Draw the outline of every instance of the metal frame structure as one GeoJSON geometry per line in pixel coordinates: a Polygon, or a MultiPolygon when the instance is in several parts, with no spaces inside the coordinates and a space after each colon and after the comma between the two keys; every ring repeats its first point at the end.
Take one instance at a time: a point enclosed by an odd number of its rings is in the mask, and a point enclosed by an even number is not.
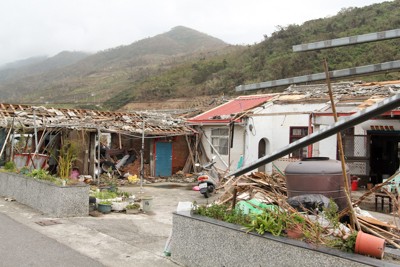
{"type": "Polygon", "coordinates": [[[292,46],[293,52],[302,52],[306,51],[324,49],[343,46],[358,44],[363,43],[379,41],[391,39],[398,38],[400,37],[400,29],[393,29],[393,30],[371,33],[366,34],[340,38],[310,43],[297,45],[292,46]]]}

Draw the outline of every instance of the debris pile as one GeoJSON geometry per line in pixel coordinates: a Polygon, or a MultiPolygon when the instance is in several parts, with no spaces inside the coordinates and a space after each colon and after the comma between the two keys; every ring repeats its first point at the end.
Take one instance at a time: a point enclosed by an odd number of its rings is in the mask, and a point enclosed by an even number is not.
{"type": "MultiPolygon", "coordinates": [[[[274,206],[272,210],[279,210],[294,215],[303,217],[308,229],[303,231],[314,231],[315,237],[314,241],[324,245],[333,241],[331,239],[340,237],[344,242],[351,243],[345,240],[354,239],[356,235],[356,230],[362,230],[358,232],[367,233],[384,240],[386,244],[397,249],[400,248],[400,232],[399,227],[395,224],[382,221],[372,217],[369,212],[361,210],[357,205],[360,203],[369,195],[380,191],[382,186],[391,181],[390,179],[386,182],[378,185],[366,193],[360,198],[352,203],[361,227],[361,229],[356,229],[346,218],[349,212],[348,207],[340,212],[337,209],[332,211],[332,207],[325,205],[311,209],[307,209],[302,206],[302,211],[295,207],[287,196],[286,180],[284,175],[279,173],[274,173],[270,175],[260,172],[256,172],[249,175],[243,175],[235,178],[233,177],[224,182],[218,189],[222,191],[222,195],[216,200],[215,204],[225,204],[237,209],[244,209],[248,212],[259,211],[259,209],[274,206]]],[[[395,213],[394,216],[399,215],[398,207],[397,196],[392,195],[395,213]]],[[[324,202],[331,202],[336,206],[333,200],[329,200],[324,202]]],[[[317,196],[325,197],[322,194],[317,196]]],[[[254,212],[260,216],[259,212],[254,212]]],[[[287,218],[294,218],[290,216],[287,218]]]]}
{"type": "Polygon", "coordinates": [[[241,176],[236,179],[231,178],[227,181],[220,187],[217,189],[224,191],[223,195],[217,200],[217,204],[223,204],[233,200],[236,196],[236,200],[246,200],[251,199],[257,196],[263,200],[268,201],[274,200],[278,202],[286,201],[287,190],[286,187],[286,180],[284,176],[278,173],[270,175],[260,172],[255,172],[248,176],[241,176]]]}
{"type": "MultiPolygon", "coordinates": [[[[332,84],[332,90],[334,94],[337,98],[352,97],[369,97],[378,95],[387,97],[391,95],[395,94],[399,91],[400,87],[400,81],[383,82],[369,83],[364,83],[360,81],[358,82],[341,82],[332,84]]],[[[300,94],[305,95],[312,98],[323,98],[328,96],[328,89],[327,85],[323,84],[310,85],[292,85],[288,87],[285,91],[286,94],[300,94]]]]}
{"type": "Polygon", "coordinates": [[[175,118],[168,114],[145,112],[126,113],[120,112],[112,112],[78,109],[62,109],[48,108],[41,106],[15,105],[12,104],[0,103],[0,126],[5,128],[12,124],[15,125],[21,125],[27,128],[37,127],[38,129],[47,128],[65,128],[78,130],[83,129],[92,129],[99,130],[103,132],[114,132],[130,134],[142,134],[143,128],[147,134],[157,135],[194,133],[191,129],[184,124],[184,120],[179,118],[175,118]]]}

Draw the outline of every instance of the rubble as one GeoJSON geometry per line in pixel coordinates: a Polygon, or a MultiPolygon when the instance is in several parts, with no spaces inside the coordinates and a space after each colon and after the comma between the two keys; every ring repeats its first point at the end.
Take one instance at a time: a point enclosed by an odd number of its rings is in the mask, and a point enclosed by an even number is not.
{"type": "MultiPolygon", "coordinates": [[[[360,96],[365,97],[378,95],[387,97],[391,95],[396,94],[399,87],[400,81],[382,82],[368,83],[364,83],[361,81],[357,81],[353,82],[340,82],[332,84],[332,90],[334,94],[337,98],[354,97],[358,97],[360,96]]],[[[308,97],[315,98],[319,98],[328,97],[328,89],[327,85],[323,84],[317,84],[315,85],[292,85],[287,88],[284,92],[284,94],[294,95],[297,94],[307,95],[308,97]]]]}
{"type": "MultiPolygon", "coordinates": [[[[259,172],[255,172],[248,175],[243,175],[236,178],[231,178],[225,181],[218,189],[222,191],[222,195],[215,201],[215,204],[227,204],[232,203],[232,208],[236,207],[237,202],[244,200],[248,203],[252,200],[256,199],[262,203],[275,205],[281,209],[285,210],[290,213],[301,214],[287,203],[287,192],[285,180],[285,175],[278,173],[274,173],[271,175],[259,172]]],[[[357,205],[361,203],[367,196],[381,189],[381,187],[390,182],[390,178],[384,183],[377,185],[352,203],[355,208],[357,218],[361,226],[362,231],[383,239],[391,246],[398,249],[400,248],[400,231],[398,226],[394,224],[385,222],[372,217],[369,213],[360,209],[357,205]]],[[[304,209],[308,215],[302,213],[306,221],[309,228],[316,229],[315,223],[323,227],[324,231],[321,235],[329,238],[329,236],[336,237],[340,236],[345,239],[355,230],[346,224],[342,224],[336,229],[331,227],[324,217],[325,210],[321,213],[304,209]]],[[[392,195],[395,208],[393,209],[397,211],[399,206],[396,196],[392,195]]],[[[344,209],[337,218],[342,218],[348,213],[348,209],[344,209]]],[[[397,212],[394,216],[398,216],[397,212]]]]}
{"type": "Polygon", "coordinates": [[[143,121],[146,134],[157,135],[171,135],[192,134],[193,130],[185,125],[183,119],[179,118],[175,118],[168,114],[145,112],[126,113],[118,112],[110,112],[89,110],[77,109],[62,109],[48,108],[41,106],[16,105],[10,104],[0,103],[0,127],[8,128],[10,124],[19,125],[29,128],[41,127],[52,128],[59,128],[61,127],[73,129],[88,129],[99,130],[103,132],[116,132],[126,134],[142,134],[143,130],[143,121]]]}

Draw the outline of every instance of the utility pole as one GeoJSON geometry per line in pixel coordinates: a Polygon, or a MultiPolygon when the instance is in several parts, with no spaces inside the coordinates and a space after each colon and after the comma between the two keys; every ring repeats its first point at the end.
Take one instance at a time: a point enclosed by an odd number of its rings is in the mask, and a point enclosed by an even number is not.
{"type": "Polygon", "coordinates": [[[143,116],[142,118],[142,136],[141,153],[141,160],[140,177],[140,193],[144,193],[143,190],[143,186],[144,168],[144,150],[145,126],[145,121],[143,116]]]}

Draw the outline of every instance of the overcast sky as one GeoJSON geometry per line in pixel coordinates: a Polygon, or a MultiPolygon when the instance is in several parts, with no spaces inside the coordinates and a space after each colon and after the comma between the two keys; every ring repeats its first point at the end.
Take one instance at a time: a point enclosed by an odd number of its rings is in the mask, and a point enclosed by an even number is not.
{"type": "Polygon", "coordinates": [[[213,36],[231,44],[253,44],[262,41],[265,34],[269,35],[276,30],[276,25],[285,26],[295,23],[300,24],[308,20],[326,17],[334,15],[343,8],[352,7],[360,7],[385,1],[373,0],[274,0],[148,0],[0,0],[0,65],[10,62],[34,56],[47,55],[52,56],[64,50],[93,52],[122,45],[126,45],[141,39],[163,33],[178,25],[185,26],[213,36]]]}

